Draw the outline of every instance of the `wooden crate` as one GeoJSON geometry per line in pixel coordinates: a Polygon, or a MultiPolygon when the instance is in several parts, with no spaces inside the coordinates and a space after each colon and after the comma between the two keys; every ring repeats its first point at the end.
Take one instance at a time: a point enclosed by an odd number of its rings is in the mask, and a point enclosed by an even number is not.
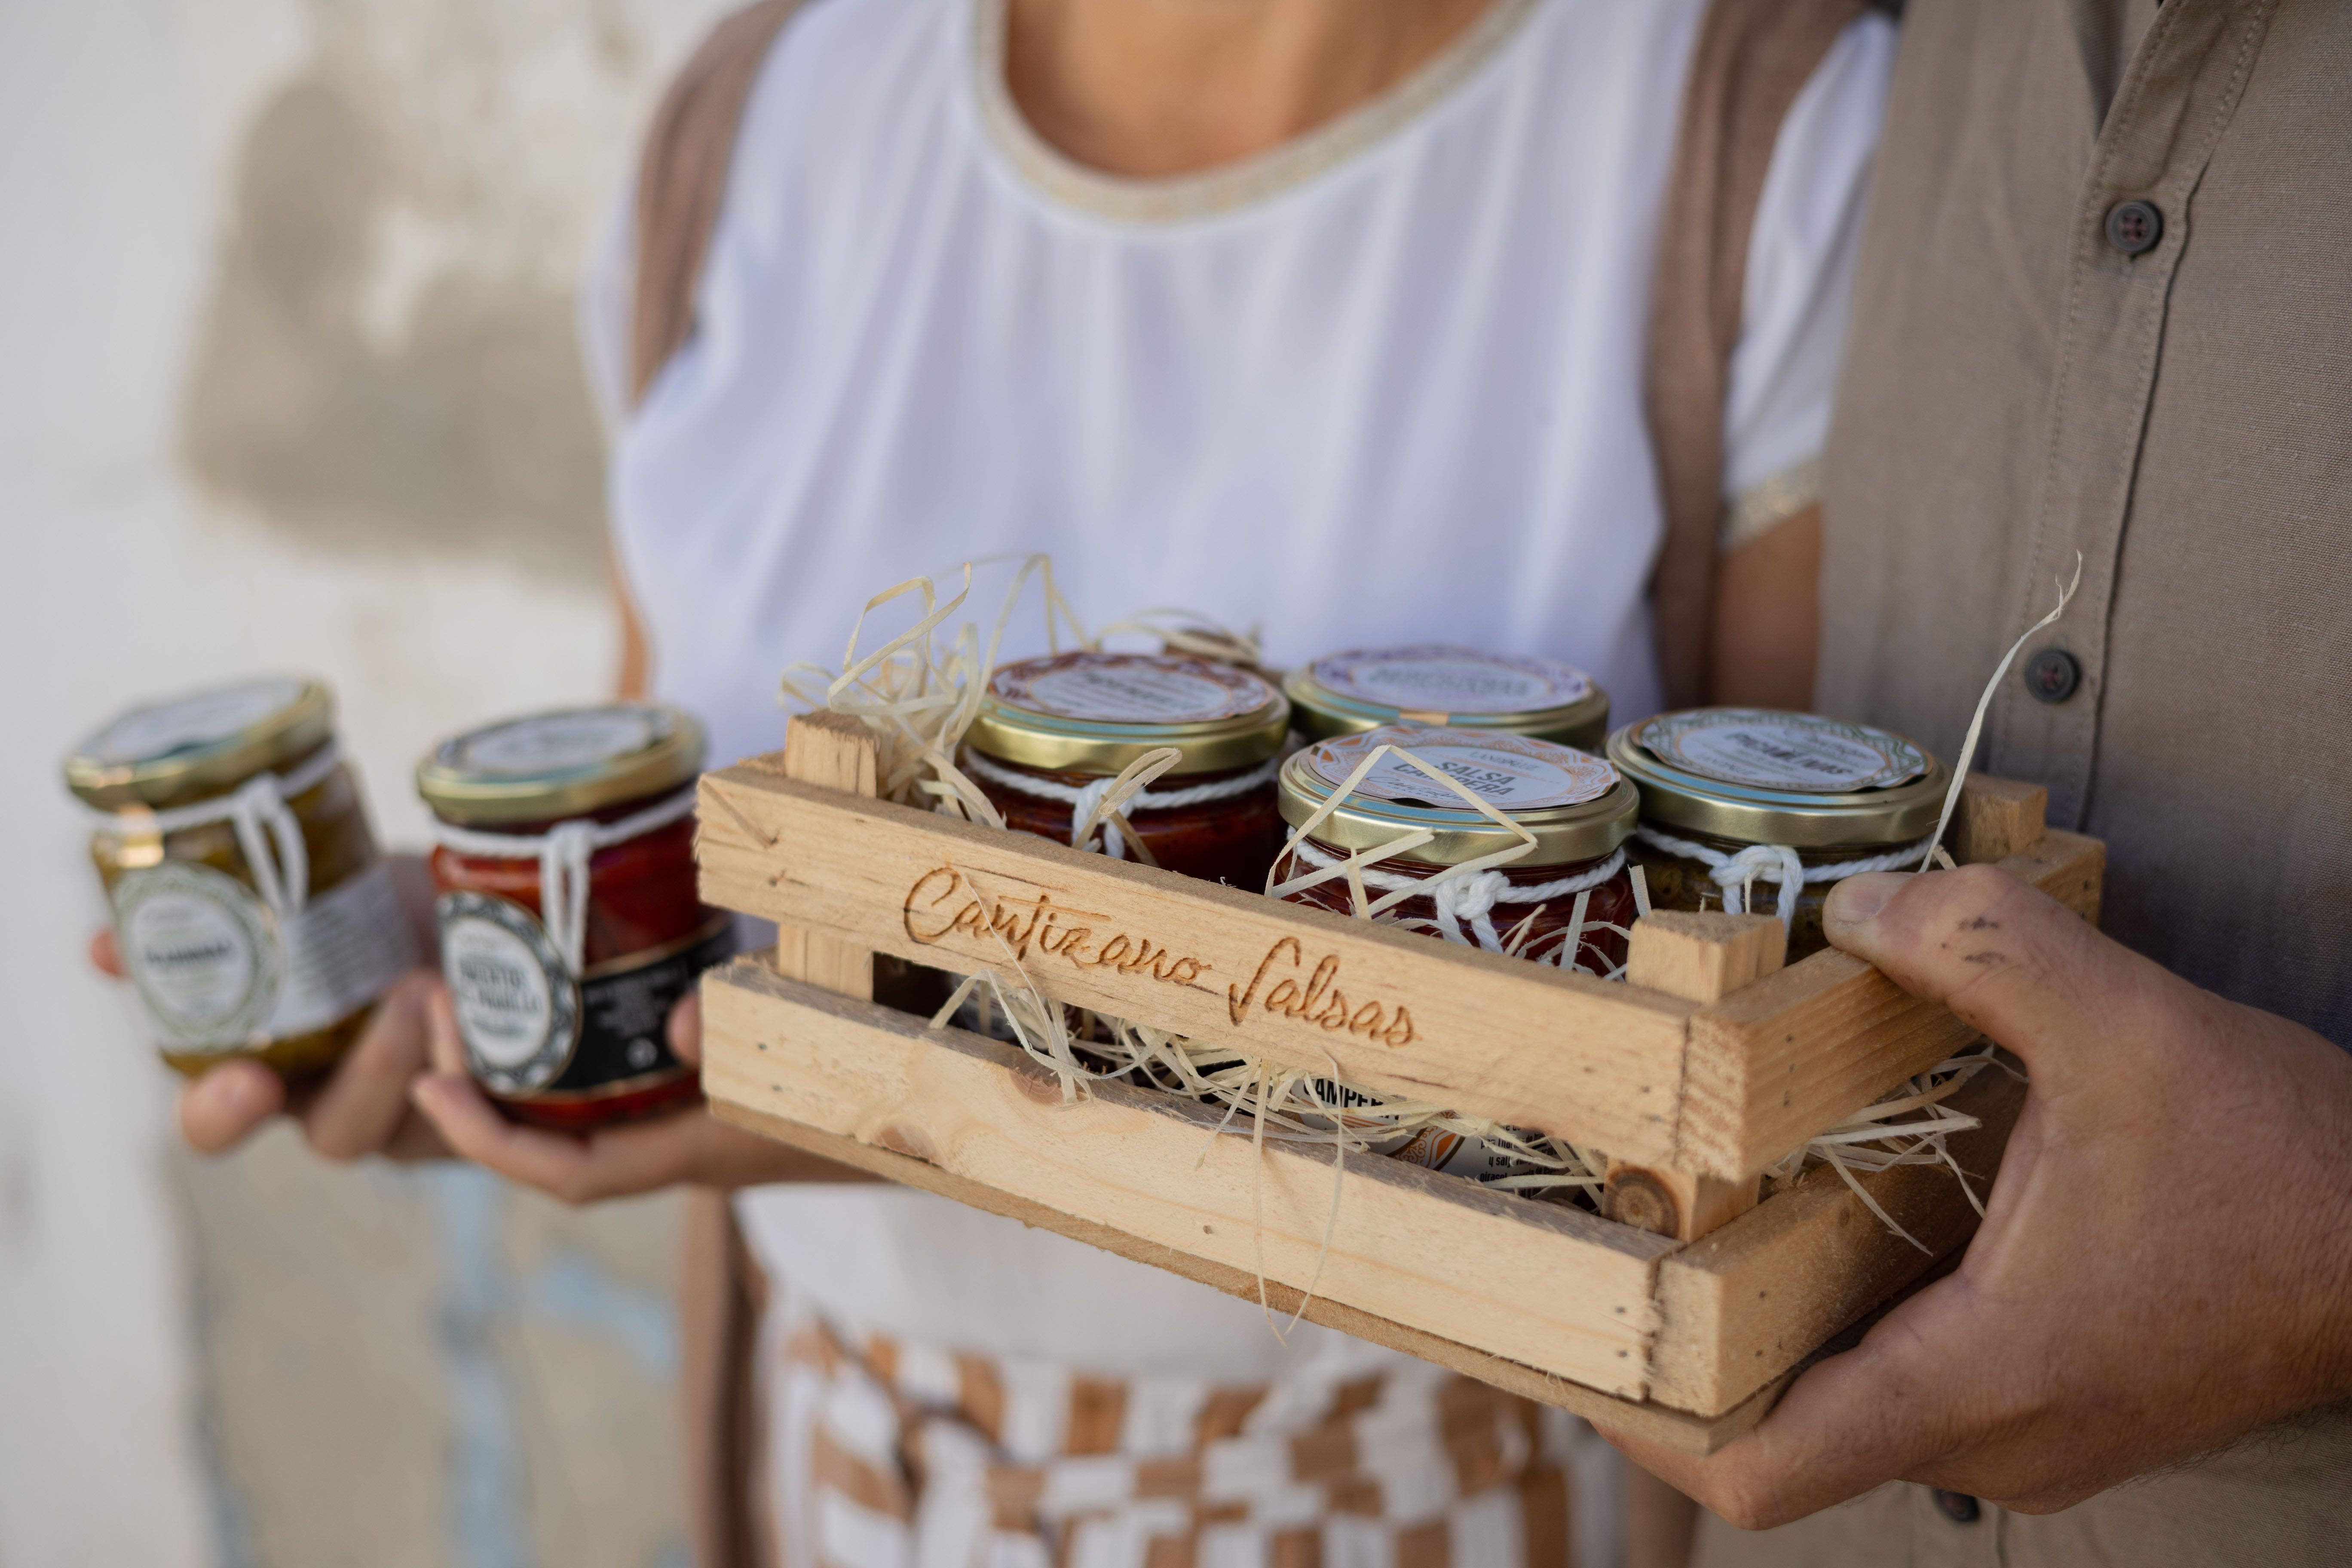
{"type": "MultiPolygon", "coordinates": [[[[875,800],[872,743],[856,723],[821,715],[793,721],[785,752],[704,776],[698,846],[706,900],[780,922],[777,953],[740,960],[705,978],[705,1087],[716,1115],[807,1150],[1147,1262],[1290,1311],[1313,1279],[1305,1316],[1617,1426],[1704,1453],[1753,1425],[1801,1360],[1967,1239],[1976,1218],[1948,1171],[1904,1166],[1865,1179],[1877,1203],[1931,1250],[1895,1237],[1829,1172],[1755,1202],[1759,1171],[1805,1141],[1970,1042],[1972,1030],[1836,951],[1780,968],[1778,925],[1763,917],[1655,915],[1635,925],[1628,983],[1605,983],[875,800]],[[1369,1155],[1348,1160],[1334,1221],[1332,1150],[1213,1134],[1221,1112],[1138,1087],[1103,1084],[1076,1104],[1019,1049],[869,1002],[875,952],[962,973],[1019,965],[1049,998],[1223,1042],[1268,1059],[1562,1135],[1610,1152],[1612,1212],[1647,1220],[1645,1229],[1369,1155]]],[[[2039,789],[1973,778],[1951,842],[1962,859],[1994,860],[2095,919],[2105,858],[2097,841],[2043,829],[2039,789]]],[[[2022,1092],[2002,1074],[1983,1074],[1954,1102],[1987,1122],[1951,1144],[1963,1167],[1989,1181],[2022,1092]]]]}

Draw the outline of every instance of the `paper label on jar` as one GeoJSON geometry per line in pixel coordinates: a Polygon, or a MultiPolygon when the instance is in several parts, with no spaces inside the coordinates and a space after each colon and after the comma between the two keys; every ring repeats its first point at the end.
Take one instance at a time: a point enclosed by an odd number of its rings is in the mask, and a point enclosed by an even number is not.
{"type": "Polygon", "coordinates": [[[1420,645],[1397,648],[1353,650],[1316,661],[1309,668],[1310,678],[1329,690],[1354,700],[1420,713],[1485,714],[1528,712],[1567,706],[1587,700],[1595,690],[1591,677],[1569,665],[1538,658],[1491,654],[1447,645],[1420,645]]]}
{"type": "Polygon", "coordinates": [[[272,1038],[284,1038],[327,1027],[375,999],[403,973],[418,963],[415,940],[399,900],[389,864],[381,861],[309,900],[299,913],[280,923],[287,956],[285,985],[267,1027],[272,1038]]]}
{"type": "MultiPolygon", "coordinates": [[[[1598,799],[1615,786],[1618,773],[1606,760],[1559,744],[1511,734],[1479,735],[1434,728],[1399,725],[1383,727],[1322,743],[1310,756],[1316,773],[1337,789],[1363,759],[1385,744],[1409,752],[1501,811],[1520,812],[1563,807],[1598,799]]],[[[1381,800],[1446,809],[1467,809],[1465,802],[1393,752],[1381,759],[1356,786],[1355,794],[1381,800]]]]}
{"type": "Polygon", "coordinates": [[[579,769],[643,752],[660,740],[667,726],[666,716],[655,710],[620,706],[539,714],[469,733],[448,744],[446,762],[483,774],[536,777],[579,769]]]}
{"type": "Polygon", "coordinates": [[[131,764],[160,759],[184,751],[199,750],[229,740],[297,701],[305,687],[301,680],[282,678],[251,681],[133,709],[94,734],[79,748],[84,755],[107,763],[131,764]]]}
{"type": "Polygon", "coordinates": [[[444,972],[469,1068],[477,1079],[501,1093],[529,1092],[553,1082],[570,1063],[579,1037],[581,1002],[578,984],[542,924],[530,910],[513,901],[470,889],[442,894],[436,906],[444,972]]]}
{"type": "Polygon", "coordinates": [[[1157,656],[1080,652],[1025,662],[1000,669],[991,679],[991,692],[1005,703],[1054,717],[1093,721],[1147,724],[1182,724],[1218,721],[1256,712],[1274,700],[1274,689],[1256,675],[1236,668],[1157,656]]]}
{"type": "Polygon", "coordinates": [[[1668,764],[1709,779],[1764,788],[1839,794],[1892,786],[1923,774],[1929,765],[1926,754],[1906,740],[1885,731],[1812,715],[1769,710],[1722,709],[1665,715],[1649,721],[1636,733],[1636,742],[1668,764]]]}
{"type": "Polygon", "coordinates": [[[112,890],[116,931],[125,969],[138,990],[165,1047],[178,1051],[233,1049],[261,1037],[284,984],[285,955],[275,917],[254,891],[222,871],[198,864],[168,861],[123,875],[112,890]]]}
{"type": "Polygon", "coordinates": [[[471,1074],[495,1092],[511,1096],[581,1094],[679,1065],[667,1041],[668,1014],[702,972],[732,954],[733,921],[721,914],[677,942],[591,967],[576,982],[535,915],[510,900],[472,891],[446,893],[437,903],[445,976],[450,988],[471,1074]]]}
{"type": "Polygon", "coordinates": [[[166,1046],[176,1051],[227,1050],[308,1034],[334,1024],[373,1001],[416,960],[415,946],[387,865],[380,862],[314,897],[297,913],[281,921],[245,884],[208,866],[168,861],[124,875],[114,890],[117,930],[126,964],[166,1046]]]}

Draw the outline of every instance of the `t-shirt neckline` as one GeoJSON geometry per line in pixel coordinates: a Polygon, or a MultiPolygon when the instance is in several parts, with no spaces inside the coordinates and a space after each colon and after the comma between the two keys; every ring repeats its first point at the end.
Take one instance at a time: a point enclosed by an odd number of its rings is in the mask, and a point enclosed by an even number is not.
{"type": "Polygon", "coordinates": [[[1191,174],[1146,178],[1112,174],[1080,163],[1048,142],[1029,122],[1012,96],[1005,69],[1008,0],[971,0],[968,64],[977,116],[985,139],[1024,185],[1057,205],[1130,224],[1164,225],[1224,215],[1293,189],[1363,154],[1448,100],[1517,36],[1542,0],[1495,0],[1466,31],[1412,72],[1363,104],[1272,149],[1234,163],[1191,174]]]}

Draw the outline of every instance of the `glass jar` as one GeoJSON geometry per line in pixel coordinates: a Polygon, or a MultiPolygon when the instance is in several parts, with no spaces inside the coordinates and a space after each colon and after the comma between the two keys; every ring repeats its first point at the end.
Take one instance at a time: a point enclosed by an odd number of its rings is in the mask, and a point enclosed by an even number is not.
{"type": "Polygon", "coordinates": [[[1496,654],[1444,644],[1420,644],[1391,647],[1356,649],[1330,655],[1293,671],[1283,680],[1297,730],[1310,742],[1401,722],[1460,730],[1508,732],[1596,751],[1606,734],[1609,697],[1589,675],[1564,663],[1542,658],[1496,654]]]}
{"type": "Polygon", "coordinates": [[[1640,791],[1642,822],[1630,850],[1642,868],[1653,908],[1685,910],[1712,909],[1779,914],[1789,929],[1788,959],[1792,962],[1827,946],[1821,915],[1829,889],[1840,879],[1864,871],[1917,868],[1952,780],[1949,769],[1916,742],[1889,731],[1809,714],[1769,710],[1719,708],[1666,713],[1613,733],[1607,754],[1640,791]]]}
{"type": "Polygon", "coordinates": [[[518,1121],[573,1131],[657,1112],[699,1099],[697,1073],[669,1050],[667,1016],[702,972],[733,952],[732,920],[699,901],[693,850],[695,784],[706,750],[700,725],[678,710],[649,704],[615,704],[536,714],[468,731],[440,743],[417,767],[417,788],[436,818],[434,871],[442,959],[471,1074],[518,1121]]]}
{"type": "Polygon", "coordinates": [[[143,1001],[165,1062],[190,1077],[231,1056],[258,1058],[292,1080],[330,1068],[358,1037],[377,998],[416,958],[415,942],[369,825],[354,774],[338,752],[331,693],[317,680],[287,678],[246,681],[131,710],[86,739],[63,765],[68,787],[98,814],[90,851],[110,901],[121,960],[143,1001]]]}
{"type": "MultiPolygon", "coordinates": [[[[1635,909],[1623,849],[1635,823],[1639,797],[1609,763],[1587,752],[1524,736],[1395,724],[1331,740],[1295,753],[1281,772],[1281,814],[1294,828],[1314,823],[1275,869],[1285,885],[1421,828],[1436,835],[1430,842],[1368,864],[1363,872],[1368,901],[1407,893],[1376,918],[1454,942],[1607,977],[1622,971],[1635,909]],[[1337,806],[1315,821],[1357,767],[1384,745],[1409,752],[1456,781],[1532,837],[1535,848],[1516,860],[1462,876],[1454,868],[1524,841],[1393,752],[1380,759],[1337,806]],[[1427,881],[1431,893],[1409,891],[1427,881]]],[[[1349,914],[1358,913],[1346,879],[1334,877],[1282,894],[1286,900],[1349,914]]]]}
{"type": "MultiPolygon", "coordinates": [[[[1287,733],[1290,706],[1270,682],[1250,669],[1183,656],[1079,651],[1009,664],[993,672],[981,710],[967,733],[959,765],[1004,816],[1007,827],[1068,844],[1118,774],[1155,750],[1172,747],[1181,755],[1171,767],[1119,809],[1151,860],[1166,869],[1253,889],[1261,887],[1284,835],[1275,794],[1277,760],[1287,733]]],[[[1085,834],[1083,846],[1135,859],[1121,826],[1105,819],[1085,834]]]]}

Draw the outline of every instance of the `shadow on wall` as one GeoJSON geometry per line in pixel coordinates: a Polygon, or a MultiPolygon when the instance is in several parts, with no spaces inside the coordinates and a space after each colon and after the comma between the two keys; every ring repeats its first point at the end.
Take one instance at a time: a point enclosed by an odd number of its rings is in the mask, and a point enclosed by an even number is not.
{"type": "Polygon", "coordinates": [[[368,111],[325,68],[315,68],[284,85],[257,117],[241,149],[233,211],[186,393],[183,436],[185,461],[205,485],[299,540],[341,550],[404,554],[423,551],[493,558],[578,582],[599,578],[604,562],[600,430],[578,359],[569,296],[540,285],[446,269],[421,288],[396,342],[370,331],[363,312],[398,173],[368,111]]]}

